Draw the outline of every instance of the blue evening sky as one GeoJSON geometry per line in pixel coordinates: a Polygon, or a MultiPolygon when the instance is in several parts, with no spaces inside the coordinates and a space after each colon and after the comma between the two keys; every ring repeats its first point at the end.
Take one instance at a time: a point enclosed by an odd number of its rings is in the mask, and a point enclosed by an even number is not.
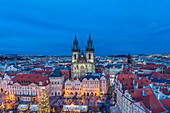
{"type": "Polygon", "coordinates": [[[90,32],[95,46],[95,55],[129,54],[130,53],[132,54],[145,53],[149,54],[154,53],[170,53],[170,0],[0,0],[0,54],[8,53],[13,54],[38,54],[61,55],[71,55],[71,46],[73,42],[75,33],[76,33],[81,49],[84,49],[90,32]]]}

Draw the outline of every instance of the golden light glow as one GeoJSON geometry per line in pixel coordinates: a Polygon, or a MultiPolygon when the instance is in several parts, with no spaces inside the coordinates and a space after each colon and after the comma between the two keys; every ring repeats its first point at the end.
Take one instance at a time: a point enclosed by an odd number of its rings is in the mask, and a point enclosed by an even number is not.
{"type": "Polygon", "coordinates": [[[7,100],[10,98],[8,97],[4,98],[7,100]]]}
{"type": "Polygon", "coordinates": [[[8,103],[7,108],[7,109],[11,109],[12,108],[8,103]]]}
{"type": "Polygon", "coordinates": [[[71,103],[71,106],[74,106],[74,103],[71,103]]]}

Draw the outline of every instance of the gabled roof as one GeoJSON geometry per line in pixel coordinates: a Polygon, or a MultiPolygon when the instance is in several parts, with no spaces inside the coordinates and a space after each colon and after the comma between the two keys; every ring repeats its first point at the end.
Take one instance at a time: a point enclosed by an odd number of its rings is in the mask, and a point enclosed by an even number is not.
{"type": "Polygon", "coordinates": [[[167,109],[169,113],[170,111],[170,98],[161,100],[160,101],[162,104],[166,109],[166,111],[167,109]]]}
{"type": "Polygon", "coordinates": [[[143,79],[135,80],[135,84],[139,83],[138,84],[138,88],[143,88],[143,86],[149,86],[150,83],[152,83],[149,79],[145,78],[141,78],[143,79]]]}
{"type": "Polygon", "coordinates": [[[95,75],[97,76],[91,75],[86,75],[86,76],[82,78],[82,80],[86,78],[88,81],[91,77],[94,81],[97,77],[98,80],[100,80],[100,76],[95,75]]]}
{"type": "Polygon", "coordinates": [[[64,80],[68,79],[70,76],[69,70],[60,70],[63,76],[64,74],[65,76],[64,80]]]}
{"type": "Polygon", "coordinates": [[[51,77],[62,77],[63,75],[61,72],[59,67],[56,67],[54,71],[50,76],[51,77]]]}
{"type": "MultiPolygon", "coordinates": [[[[16,82],[22,85],[28,85],[32,83],[34,83],[38,85],[39,85],[39,82],[42,82],[42,85],[40,86],[45,86],[49,84],[51,82],[45,77],[44,77],[40,74],[22,74],[18,75],[10,81],[13,81],[13,83],[17,83],[16,82]]],[[[11,82],[7,85],[12,85],[11,82]]]]}
{"type": "Polygon", "coordinates": [[[151,78],[156,79],[165,79],[170,80],[170,74],[162,74],[158,72],[156,72],[152,74],[151,78]]]}
{"type": "Polygon", "coordinates": [[[107,79],[109,77],[107,77],[102,74],[98,75],[86,75],[86,76],[82,78],[82,80],[86,78],[87,80],[91,79],[95,80],[96,79],[101,80],[99,79],[103,76],[107,79]]]}
{"type": "Polygon", "coordinates": [[[137,75],[135,74],[119,74],[118,76],[118,80],[121,80],[130,79],[128,78],[133,79],[137,79],[137,75]]]}
{"type": "Polygon", "coordinates": [[[155,95],[150,88],[143,88],[139,89],[135,89],[135,91],[131,92],[132,99],[137,100],[135,101],[140,101],[144,104],[146,108],[150,110],[154,113],[156,113],[165,112],[166,110],[157,99],[155,95]],[[145,96],[142,95],[142,91],[144,91],[145,96]]]}

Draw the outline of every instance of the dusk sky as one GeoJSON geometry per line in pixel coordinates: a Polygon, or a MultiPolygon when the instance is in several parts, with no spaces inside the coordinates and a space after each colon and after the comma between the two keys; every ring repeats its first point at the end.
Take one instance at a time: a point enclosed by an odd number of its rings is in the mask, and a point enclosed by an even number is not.
{"type": "Polygon", "coordinates": [[[73,43],[75,33],[76,32],[80,47],[84,50],[89,33],[92,35],[92,39],[94,43],[95,49],[95,55],[102,55],[129,54],[127,53],[135,54],[144,53],[148,54],[155,53],[170,53],[170,0],[0,0],[0,54],[29,54],[62,55],[71,55],[71,47],[73,43]]]}

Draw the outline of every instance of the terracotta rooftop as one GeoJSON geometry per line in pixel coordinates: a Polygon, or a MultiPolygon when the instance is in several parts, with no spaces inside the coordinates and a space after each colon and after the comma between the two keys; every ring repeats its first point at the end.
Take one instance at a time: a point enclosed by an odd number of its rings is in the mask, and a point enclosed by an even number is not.
{"type": "MultiPolygon", "coordinates": [[[[44,77],[40,74],[19,74],[21,75],[17,75],[14,79],[10,80],[14,82],[12,83],[16,83],[16,82],[22,85],[28,85],[32,83],[34,83],[41,86],[45,86],[49,84],[51,82],[45,77],[44,77]],[[42,82],[42,85],[38,84],[41,82],[42,82]]],[[[11,82],[7,85],[12,85],[11,82]]]]}

